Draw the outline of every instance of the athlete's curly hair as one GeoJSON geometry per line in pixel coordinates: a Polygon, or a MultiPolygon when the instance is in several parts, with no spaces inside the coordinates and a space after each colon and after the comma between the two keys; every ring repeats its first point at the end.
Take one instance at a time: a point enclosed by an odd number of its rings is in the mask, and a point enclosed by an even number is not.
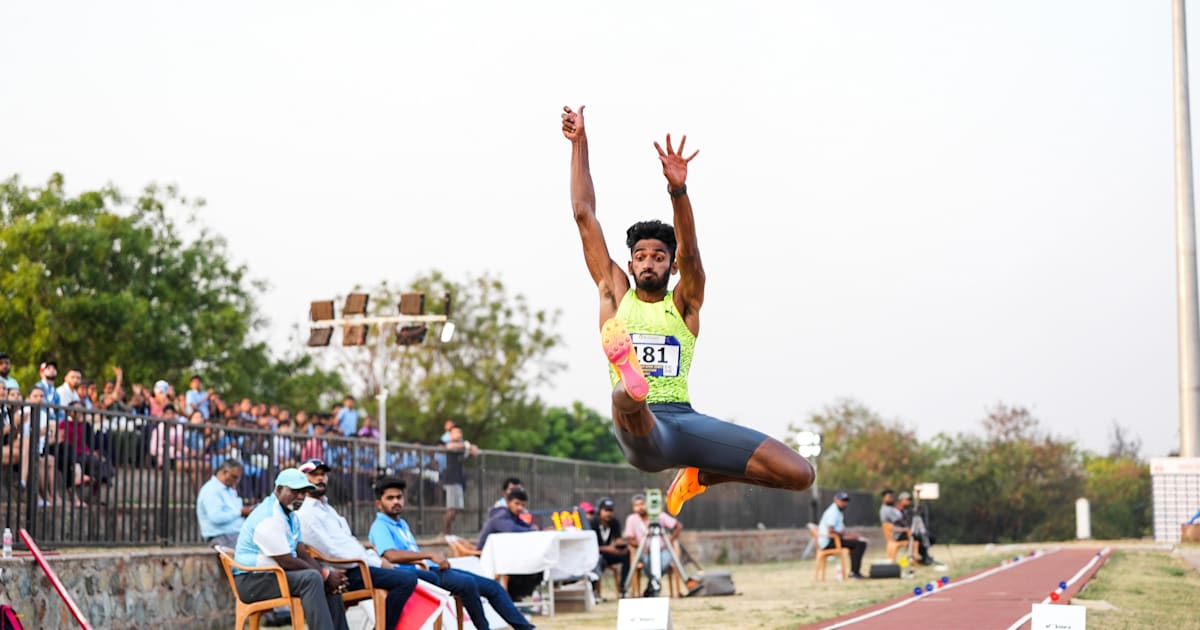
{"type": "Polygon", "coordinates": [[[674,263],[677,244],[673,226],[658,220],[637,222],[628,229],[626,242],[631,252],[639,240],[648,239],[656,239],[662,241],[668,248],[671,262],[674,263]]]}

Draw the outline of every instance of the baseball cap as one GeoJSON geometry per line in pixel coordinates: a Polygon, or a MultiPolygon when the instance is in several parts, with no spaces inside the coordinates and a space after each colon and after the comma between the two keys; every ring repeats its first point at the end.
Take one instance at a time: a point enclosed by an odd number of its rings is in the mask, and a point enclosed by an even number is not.
{"type": "Polygon", "coordinates": [[[275,487],[282,486],[296,490],[307,489],[314,489],[317,487],[309,482],[304,473],[295,468],[290,468],[281,471],[277,476],[274,483],[275,487]]]}
{"type": "Polygon", "coordinates": [[[599,499],[597,507],[598,510],[608,509],[611,510],[615,509],[615,505],[614,501],[610,498],[605,498],[599,499]]]}
{"type": "Polygon", "coordinates": [[[595,510],[593,506],[590,502],[584,501],[579,503],[579,507],[585,512],[594,512],[595,510]]]}
{"type": "Polygon", "coordinates": [[[167,393],[169,389],[169,384],[164,380],[158,380],[154,385],[154,390],[162,392],[167,393]]]}
{"type": "Polygon", "coordinates": [[[847,492],[843,491],[838,491],[833,498],[836,500],[840,500],[851,501],[851,496],[847,492]]]}
{"type": "Polygon", "coordinates": [[[316,458],[312,458],[305,461],[298,466],[299,471],[306,474],[318,470],[323,469],[327,472],[331,471],[331,468],[320,459],[316,458]]]}

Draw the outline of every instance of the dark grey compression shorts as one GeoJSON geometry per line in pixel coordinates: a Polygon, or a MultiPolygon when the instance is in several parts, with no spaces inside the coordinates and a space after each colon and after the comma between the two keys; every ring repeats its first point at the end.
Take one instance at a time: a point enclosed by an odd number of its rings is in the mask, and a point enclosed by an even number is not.
{"type": "Polygon", "coordinates": [[[629,463],[642,471],[657,472],[670,468],[690,466],[705,471],[737,476],[743,476],[752,453],[769,437],[761,432],[696,412],[689,403],[656,403],[648,405],[656,420],[654,429],[646,436],[636,436],[624,431],[618,426],[613,427],[619,445],[629,463]]]}

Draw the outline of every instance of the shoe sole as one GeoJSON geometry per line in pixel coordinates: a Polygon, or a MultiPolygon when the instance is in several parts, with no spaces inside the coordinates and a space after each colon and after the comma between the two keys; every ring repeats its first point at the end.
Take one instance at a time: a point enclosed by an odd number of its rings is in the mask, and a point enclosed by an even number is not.
{"type": "Polygon", "coordinates": [[[690,467],[686,467],[679,470],[668,489],[667,494],[667,510],[670,515],[677,516],[681,510],[684,503],[702,492],[707,488],[701,485],[699,490],[693,490],[685,492],[685,496],[676,503],[676,489],[684,480],[690,467]]]}
{"type": "Polygon", "coordinates": [[[603,349],[612,367],[616,372],[627,394],[636,401],[644,401],[648,395],[649,389],[648,383],[637,360],[629,333],[621,321],[614,318],[605,322],[601,332],[603,349]]]}

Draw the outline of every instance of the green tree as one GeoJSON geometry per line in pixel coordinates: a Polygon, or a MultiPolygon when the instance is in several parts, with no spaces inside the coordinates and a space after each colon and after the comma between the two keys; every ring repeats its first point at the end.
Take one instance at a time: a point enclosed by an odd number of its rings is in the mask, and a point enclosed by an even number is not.
{"type": "Polygon", "coordinates": [[[611,419],[576,401],[570,408],[555,407],[548,410],[544,417],[542,434],[544,438],[541,445],[535,449],[536,453],[557,457],[612,463],[618,463],[626,461],[613,435],[611,419]]]}
{"type": "Polygon", "coordinates": [[[184,197],[173,187],[147,186],[139,196],[129,199],[111,186],[73,196],[66,194],[63,175],[54,174],[43,187],[26,187],[14,176],[0,183],[0,288],[0,321],[17,378],[27,387],[38,379],[36,365],[45,357],[57,359],[61,370],[79,366],[87,376],[103,377],[114,364],[125,368],[127,382],[162,379],[182,384],[193,371],[204,374],[208,383],[225,392],[234,391],[255,397],[298,390],[284,382],[317,374],[308,363],[292,358],[276,366],[263,345],[252,338],[266,323],[257,314],[253,297],[264,285],[249,279],[245,266],[230,261],[224,240],[208,231],[195,217],[205,202],[184,197]],[[182,224],[171,218],[178,210],[188,215],[182,224]],[[268,381],[276,389],[266,392],[254,391],[268,381]]]}
{"type": "MultiPolygon", "coordinates": [[[[822,452],[816,461],[819,485],[823,488],[841,488],[876,492],[886,487],[898,489],[912,488],[933,463],[933,453],[918,440],[914,431],[898,422],[885,421],[877,413],[855,400],[843,399],[810,416],[803,425],[822,435],[822,452]]],[[[795,449],[794,435],[799,428],[789,424],[787,443],[795,449]]]]}
{"type": "Polygon", "coordinates": [[[1152,519],[1151,479],[1148,465],[1139,458],[1140,440],[1131,438],[1123,427],[1114,423],[1108,455],[1102,457],[1090,454],[1085,457],[1086,482],[1084,495],[1089,501],[1091,513],[1092,537],[1101,539],[1124,538],[1139,538],[1150,534],[1152,519]]]}
{"type": "MultiPolygon", "coordinates": [[[[533,392],[563,368],[549,354],[562,343],[555,329],[559,313],[531,307],[523,295],[510,295],[500,278],[485,274],[456,283],[435,270],[414,279],[402,292],[423,292],[427,297],[427,313],[440,314],[444,311],[443,295],[452,295],[451,319],[456,325],[455,337],[449,343],[439,342],[440,325],[432,325],[423,344],[397,347],[394,330],[384,326],[382,345],[376,337],[361,349],[343,350],[338,361],[340,369],[363,386],[369,399],[379,391],[379,374],[388,386],[388,435],[409,441],[436,442],[446,418],[456,419],[467,438],[483,447],[534,452],[545,442],[544,404],[533,392]]],[[[401,291],[382,283],[370,291],[369,314],[395,315],[401,291]]]]}

